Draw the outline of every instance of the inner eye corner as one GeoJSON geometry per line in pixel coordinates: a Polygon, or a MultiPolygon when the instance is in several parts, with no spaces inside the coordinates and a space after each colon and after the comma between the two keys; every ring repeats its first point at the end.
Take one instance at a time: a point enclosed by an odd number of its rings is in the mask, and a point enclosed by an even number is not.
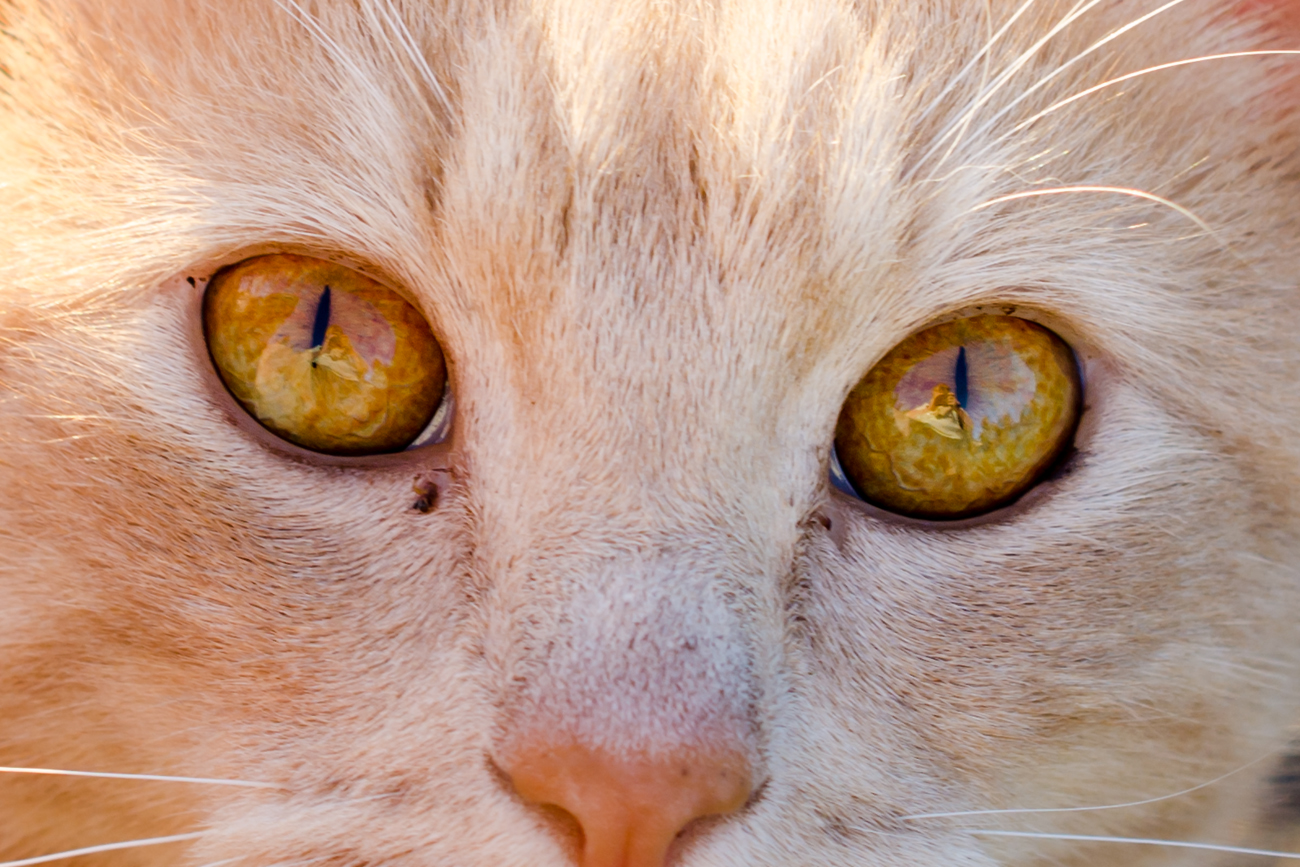
{"type": "MultiPolygon", "coordinates": [[[[215,271],[203,289],[201,315],[205,345],[222,384],[247,416],[284,442],[320,455],[344,458],[391,454],[445,442],[450,434],[453,412],[446,358],[427,318],[405,295],[363,273],[338,262],[294,253],[273,253],[249,257],[215,271]]],[[[193,273],[186,282],[198,289],[201,282],[193,273]]]]}
{"type": "Polygon", "coordinates": [[[455,418],[455,400],[449,377],[445,383],[442,393],[436,408],[426,427],[401,451],[412,451],[430,446],[444,444],[450,440],[455,418]]]}
{"type": "Polygon", "coordinates": [[[829,480],[833,489],[886,514],[940,525],[993,514],[1013,505],[1038,485],[1067,473],[1083,405],[1083,382],[1078,352],[1055,332],[1036,320],[1007,314],[1003,311],[939,320],[897,343],[851,390],[839,413],[829,463],[829,480]]]}

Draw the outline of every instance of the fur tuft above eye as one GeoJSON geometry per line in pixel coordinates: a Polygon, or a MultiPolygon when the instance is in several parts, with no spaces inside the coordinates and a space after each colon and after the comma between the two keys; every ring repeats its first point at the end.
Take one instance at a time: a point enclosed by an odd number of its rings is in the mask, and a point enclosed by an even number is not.
{"type": "Polygon", "coordinates": [[[399,451],[412,444],[430,425],[442,401],[447,376],[442,351],[423,316],[399,294],[344,266],[303,255],[271,255],[248,259],[216,274],[204,298],[204,330],[212,359],[227,388],[249,414],[276,435],[305,448],[332,455],[360,455],[399,451]]]}
{"type": "Polygon", "coordinates": [[[1069,446],[1080,414],[1081,382],[1071,349],[1054,333],[1022,318],[985,315],[942,323],[910,336],[885,356],[849,394],[837,423],[835,450],[838,463],[855,494],[881,508],[907,516],[941,520],[968,518],[1007,504],[1033,486],[1069,446]]]}

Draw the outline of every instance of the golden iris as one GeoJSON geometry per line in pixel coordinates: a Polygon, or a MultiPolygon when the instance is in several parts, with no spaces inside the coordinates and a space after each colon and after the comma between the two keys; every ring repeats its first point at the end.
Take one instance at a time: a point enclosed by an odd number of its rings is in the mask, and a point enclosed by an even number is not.
{"type": "Polygon", "coordinates": [[[1080,413],[1081,387],[1073,352],[1057,335],[1035,323],[1016,317],[984,315],[941,323],[911,336],[890,351],[853,389],[843,407],[836,427],[835,450],[845,475],[864,500],[898,514],[931,519],[956,519],[976,515],[1009,503],[1033,485],[1069,445],[1080,413]]]}
{"type": "Polygon", "coordinates": [[[300,255],[271,255],[248,259],[218,273],[209,284],[204,301],[204,329],[211,356],[225,385],[246,411],[272,432],[304,448],[335,455],[358,455],[397,451],[409,445],[428,425],[441,400],[446,380],[444,356],[424,317],[398,293],[342,265],[300,255]]]}

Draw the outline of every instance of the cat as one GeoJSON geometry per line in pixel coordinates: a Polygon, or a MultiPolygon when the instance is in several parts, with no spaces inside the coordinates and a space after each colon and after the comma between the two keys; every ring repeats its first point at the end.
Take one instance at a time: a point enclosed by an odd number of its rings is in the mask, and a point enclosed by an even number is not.
{"type": "MultiPolygon", "coordinates": [[[[1260,864],[1291,851],[1287,745],[1298,708],[1300,189],[1300,6],[1285,0],[739,0],[222,0],[2,0],[0,36],[0,765],[0,857],[21,864],[467,867],[931,867],[1260,864]],[[1082,390],[1077,423],[1013,491],[977,509],[902,514],[865,491],[836,420],[882,359],[967,320],[1045,334],[1082,390]],[[421,439],[358,457],[258,421],[216,342],[255,334],[242,319],[222,332],[219,293],[248,271],[320,267],[335,275],[271,340],[307,378],[328,349],[336,372],[371,358],[331,330],[352,285],[417,308],[446,362],[445,395],[425,384],[421,439]]],[[[977,352],[962,345],[951,380],[921,382],[885,426],[971,457],[999,417],[974,410],[977,352]]]]}

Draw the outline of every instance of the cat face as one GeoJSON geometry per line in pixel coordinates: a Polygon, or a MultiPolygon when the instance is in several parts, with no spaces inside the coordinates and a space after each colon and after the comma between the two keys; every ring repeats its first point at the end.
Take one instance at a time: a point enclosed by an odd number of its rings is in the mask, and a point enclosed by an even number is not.
{"type": "MultiPolygon", "coordinates": [[[[102,865],[303,863],[549,867],[1194,864],[1203,851],[1057,839],[1062,833],[1263,846],[1267,777],[1296,712],[1297,477],[1295,59],[1265,52],[1296,47],[1293,14],[1282,4],[759,2],[226,2],[0,3],[0,489],[0,764],[245,781],[262,786],[14,775],[0,780],[0,855],[16,859],[134,839],[150,843],[86,856],[102,865]],[[1068,343],[1082,381],[1082,414],[1061,458],[1023,494],[969,519],[921,521],[867,503],[831,483],[832,447],[845,397],[894,347],[933,323],[994,314],[1038,323],[1068,343]],[[426,319],[447,363],[446,436],[405,451],[342,458],[294,445],[251,418],[215,370],[204,330],[204,292],[232,267],[262,256],[334,264],[405,299],[426,319]]],[[[972,427],[954,388],[913,413],[948,411],[951,440],[972,427]]]]}

